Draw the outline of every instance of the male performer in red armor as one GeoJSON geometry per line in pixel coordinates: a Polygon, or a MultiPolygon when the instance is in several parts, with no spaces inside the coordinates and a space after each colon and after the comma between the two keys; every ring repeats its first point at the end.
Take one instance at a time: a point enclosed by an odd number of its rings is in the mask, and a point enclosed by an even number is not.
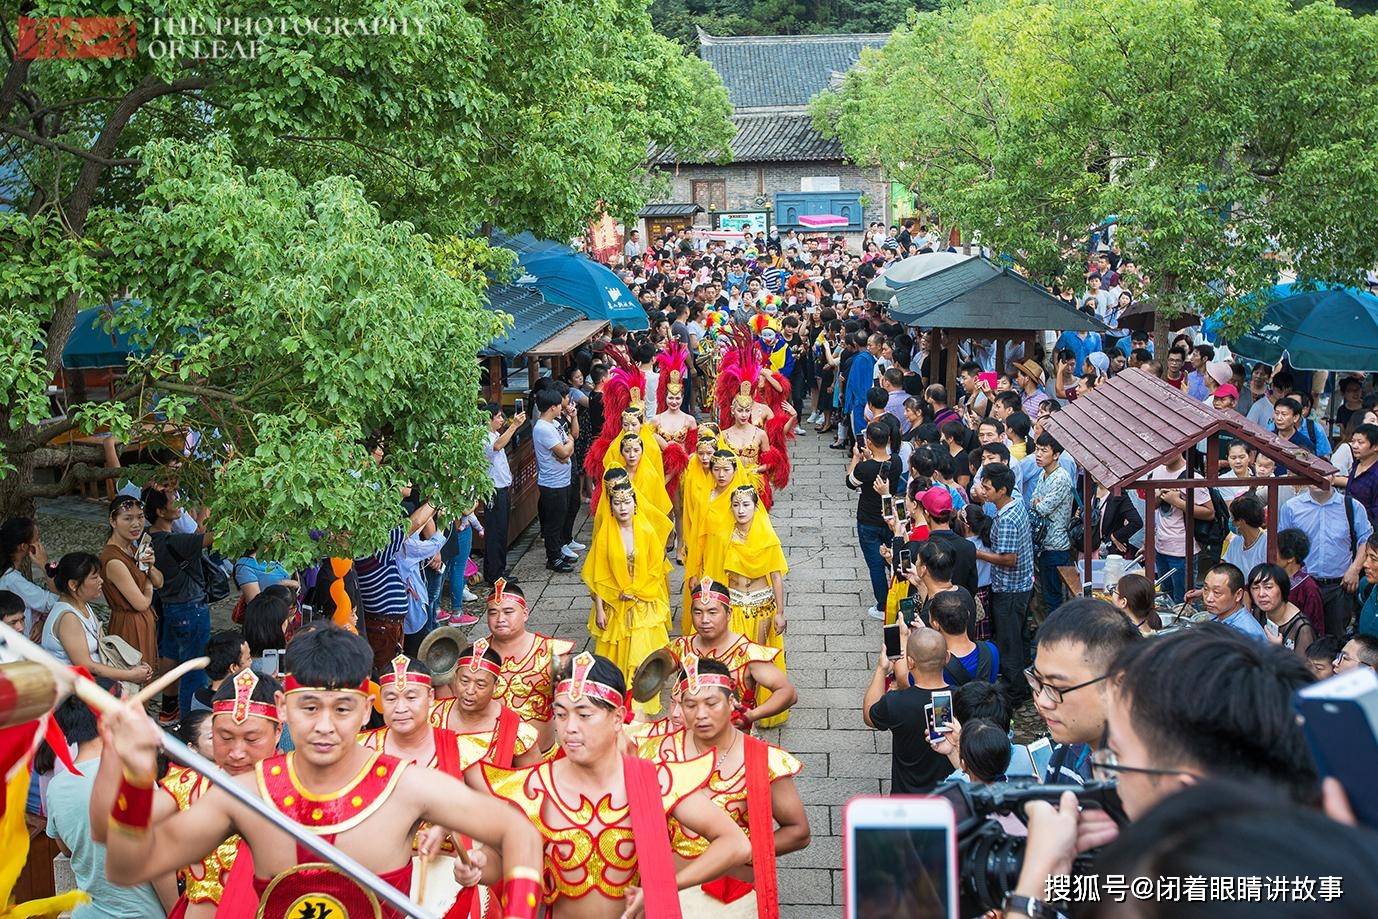
{"type": "MultiPolygon", "coordinates": [[[[222,684],[213,699],[211,712],[213,759],[224,771],[233,776],[251,772],[257,763],[275,754],[281,734],[281,723],[276,703],[277,683],[246,668],[222,684]]],[[[217,913],[231,868],[236,864],[240,837],[230,836],[199,862],[178,867],[177,873],[185,891],[171,915],[195,919],[209,919],[217,913]]],[[[154,796],[152,819],[156,824],[188,808],[212,787],[207,779],[195,770],[173,763],[159,785],[164,794],[154,796]]],[[[112,802],[109,794],[99,793],[113,790],[113,784],[103,789],[97,784],[90,806],[93,814],[109,815],[112,802]]],[[[92,820],[92,839],[103,844],[107,840],[108,819],[92,820]]]]}
{"type": "MultiPolygon", "coordinates": [[[[621,731],[629,705],[622,673],[611,661],[585,652],[578,655],[554,692],[554,720],[563,756],[535,766],[508,771],[482,763],[482,773],[493,794],[519,807],[545,838],[544,895],[553,919],[681,919],[677,888],[695,887],[745,863],[750,849],[740,828],[700,790],[714,768],[712,753],[689,762],[655,764],[637,757],[619,755],[621,731]],[[667,830],[668,814],[709,841],[700,857],[676,871],[667,830]]],[[[486,865],[486,874],[495,872],[495,859],[486,865]]]]}
{"type": "Polygon", "coordinates": [[[482,638],[461,653],[452,683],[454,696],[435,703],[430,710],[430,723],[456,733],[459,745],[461,770],[467,770],[480,759],[505,768],[535,764],[542,758],[537,742],[537,730],[494,696],[501,673],[501,659],[490,646],[489,638],[482,638]]]}
{"type": "Polygon", "coordinates": [[[722,662],[736,681],[736,694],[744,709],[737,718],[748,726],[786,712],[797,700],[799,694],[777,662],[780,650],[750,641],[747,637],[730,630],[729,593],[724,585],[703,577],[692,586],[691,612],[695,634],[673,638],[667,647],[679,663],[689,654],[722,662]]]}
{"type": "MultiPolygon", "coordinates": [[[[541,862],[540,838],[528,824],[454,778],[360,746],[355,739],[371,708],[367,685],[373,656],[365,639],[334,626],[318,626],[301,631],[288,647],[288,676],[276,701],[296,744],[295,752],[266,759],[237,781],[312,833],[317,833],[406,894],[410,890],[412,837],[418,822],[426,821],[464,833],[500,852],[509,875],[493,882],[504,891],[505,916],[534,917],[538,883],[531,879],[541,862]]],[[[243,836],[255,859],[254,887],[260,897],[259,916],[274,919],[296,913],[306,897],[313,909],[330,908],[338,918],[369,914],[377,906],[373,895],[333,866],[320,864],[308,851],[218,789],[209,790],[189,808],[160,823],[152,824],[153,783],[160,732],[141,708],[128,705],[105,717],[103,728],[111,766],[98,774],[96,785],[113,792],[106,857],[106,874],[114,884],[138,884],[206,855],[234,832],[243,836]]],[[[396,917],[395,909],[384,908],[382,916],[396,917]]]]}
{"type": "Polygon", "coordinates": [[[554,740],[551,705],[552,689],[550,671],[553,657],[569,655],[574,642],[550,637],[526,630],[529,611],[524,594],[520,588],[501,579],[495,584],[487,603],[487,620],[490,632],[490,648],[502,658],[496,692],[498,699],[538,731],[538,748],[543,751],[550,748],[554,740]]]}
{"type": "MultiPolygon", "coordinates": [[[[752,864],[735,869],[730,874],[681,894],[686,914],[725,919],[779,919],[778,892],[775,865],[776,856],[804,848],[811,841],[808,819],[793,778],[803,767],[789,752],[742,733],[733,723],[738,682],[721,662],[689,655],[683,661],[683,675],[678,684],[686,729],[664,737],[649,739],[642,744],[642,754],[666,763],[693,761],[708,753],[716,753],[716,765],[707,787],[715,803],[726,811],[751,838],[752,864]]],[[[678,860],[695,860],[704,849],[704,840],[672,821],[672,839],[678,860]]]]}

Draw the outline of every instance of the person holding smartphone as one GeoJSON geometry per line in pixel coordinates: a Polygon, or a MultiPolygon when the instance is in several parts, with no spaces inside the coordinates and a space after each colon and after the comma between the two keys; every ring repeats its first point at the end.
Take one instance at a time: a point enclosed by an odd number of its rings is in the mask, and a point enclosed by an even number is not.
{"type": "Polygon", "coordinates": [[[926,708],[932,704],[934,693],[947,691],[942,671],[949,655],[942,635],[930,628],[915,628],[909,632],[904,651],[904,663],[913,678],[913,684],[886,690],[896,668],[882,647],[880,657],[862,702],[862,718],[867,727],[890,731],[893,736],[891,773],[892,777],[891,794],[926,794],[947,777],[951,769],[946,757],[936,752],[929,743],[926,708]]]}
{"type": "Polygon", "coordinates": [[[102,593],[111,612],[108,633],[121,637],[140,653],[144,662],[153,665],[158,661],[157,626],[153,605],[154,591],[163,587],[163,574],[156,566],[143,508],[139,500],[130,496],[117,496],[109,505],[108,516],[111,532],[99,555],[103,580],[102,593]]]}

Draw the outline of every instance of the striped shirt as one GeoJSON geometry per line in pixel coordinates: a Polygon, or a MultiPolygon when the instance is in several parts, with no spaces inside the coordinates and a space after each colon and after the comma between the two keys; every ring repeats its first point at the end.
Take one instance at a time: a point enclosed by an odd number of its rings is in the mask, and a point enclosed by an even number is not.
{"type": "Polygon", "coordinates": [[[401,523],[391,531],[387,545],[376,554],[354,560],[361,602],[366,616],[404,617],[408,610],[408,595],[405,583],[395,561],[408,534],[409,524],[401,523]]]}

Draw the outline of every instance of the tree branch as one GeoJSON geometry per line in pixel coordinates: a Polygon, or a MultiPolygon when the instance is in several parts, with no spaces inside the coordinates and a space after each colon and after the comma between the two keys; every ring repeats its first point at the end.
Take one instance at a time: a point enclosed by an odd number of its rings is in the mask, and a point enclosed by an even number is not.
{"type": "Polygon", "coordinates": [[[141,162],[136,158],[110,159],[98,156],[92,152],[58,141],[47,138],[10,124],[0,124],[0,131],[47,148],[70,154],[105,167],[126,166],[137,166],[141,162]]]}
{"type": "Polygon", "coordinates": [[[149,387],[153,389],[162,389],[173,392],[205,398],[231,402],[237,406],[239,398],[235,394],[222,389],[203,385],[163,380],[150,382],[149,387]]]}
{"type": "Polygon", "coordinates": [[[102,481],[116,477],[125,471],[122,467],[97,467],[82,463],[78,463],[65,470],[63,475],[57,482],[46,484],[27,483],[17,486],[16,495],[21,498],[58,497],[69,493],[79,484],[90,482],[102,481]]]}

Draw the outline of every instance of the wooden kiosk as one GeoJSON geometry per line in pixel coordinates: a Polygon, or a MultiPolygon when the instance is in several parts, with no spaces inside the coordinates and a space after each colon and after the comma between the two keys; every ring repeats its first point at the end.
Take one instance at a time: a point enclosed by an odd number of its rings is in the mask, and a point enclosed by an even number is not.
{"type": "MultiPolygon", "coordinates": [[[[1144,572],[1151,580],[1154,576],[1156,491],[1167,488],[1186,488],[1187,518],[1192,517],[1193,487],[1265,486],[1267,491],[1267,529],[1270,561],[1276,561],[1278,509],[1278,486],[1326,485],[1337,470],[1328,462],[1258,426],[1235,411],[1223,411],[1193,399],[1157,377],[1138,369],[1128,369],[1100,384],[1088,394],[1070,402],[1044,422],[1044,428],[1082,468],[1082,512],[1083,516],[1082,585],[1089,584],[1092,576],[1091,509],[1095,481],[1107,486],[1115,495],[1130,487],[1144,493],[1148,511],[1144,515],[1144,572]],[[1221,438],[1244,441],[1286,470],[1288,474],[1265,478],[1221,478],[1213,462],[1207,465],[1205,476],[1193,476],[1190,462],[1179,480],[1147,479],[1146,475],[1175,454],[1182,454],[1205,440],[1207,457],[1218,457],[1221,438]]],[[[1195,557],[1193,526],[1185,527],[1185,557],[1195,557]]],[[[1186,588],[1194,583],[1194,566],[1187,565],[1186,588]]]]}

